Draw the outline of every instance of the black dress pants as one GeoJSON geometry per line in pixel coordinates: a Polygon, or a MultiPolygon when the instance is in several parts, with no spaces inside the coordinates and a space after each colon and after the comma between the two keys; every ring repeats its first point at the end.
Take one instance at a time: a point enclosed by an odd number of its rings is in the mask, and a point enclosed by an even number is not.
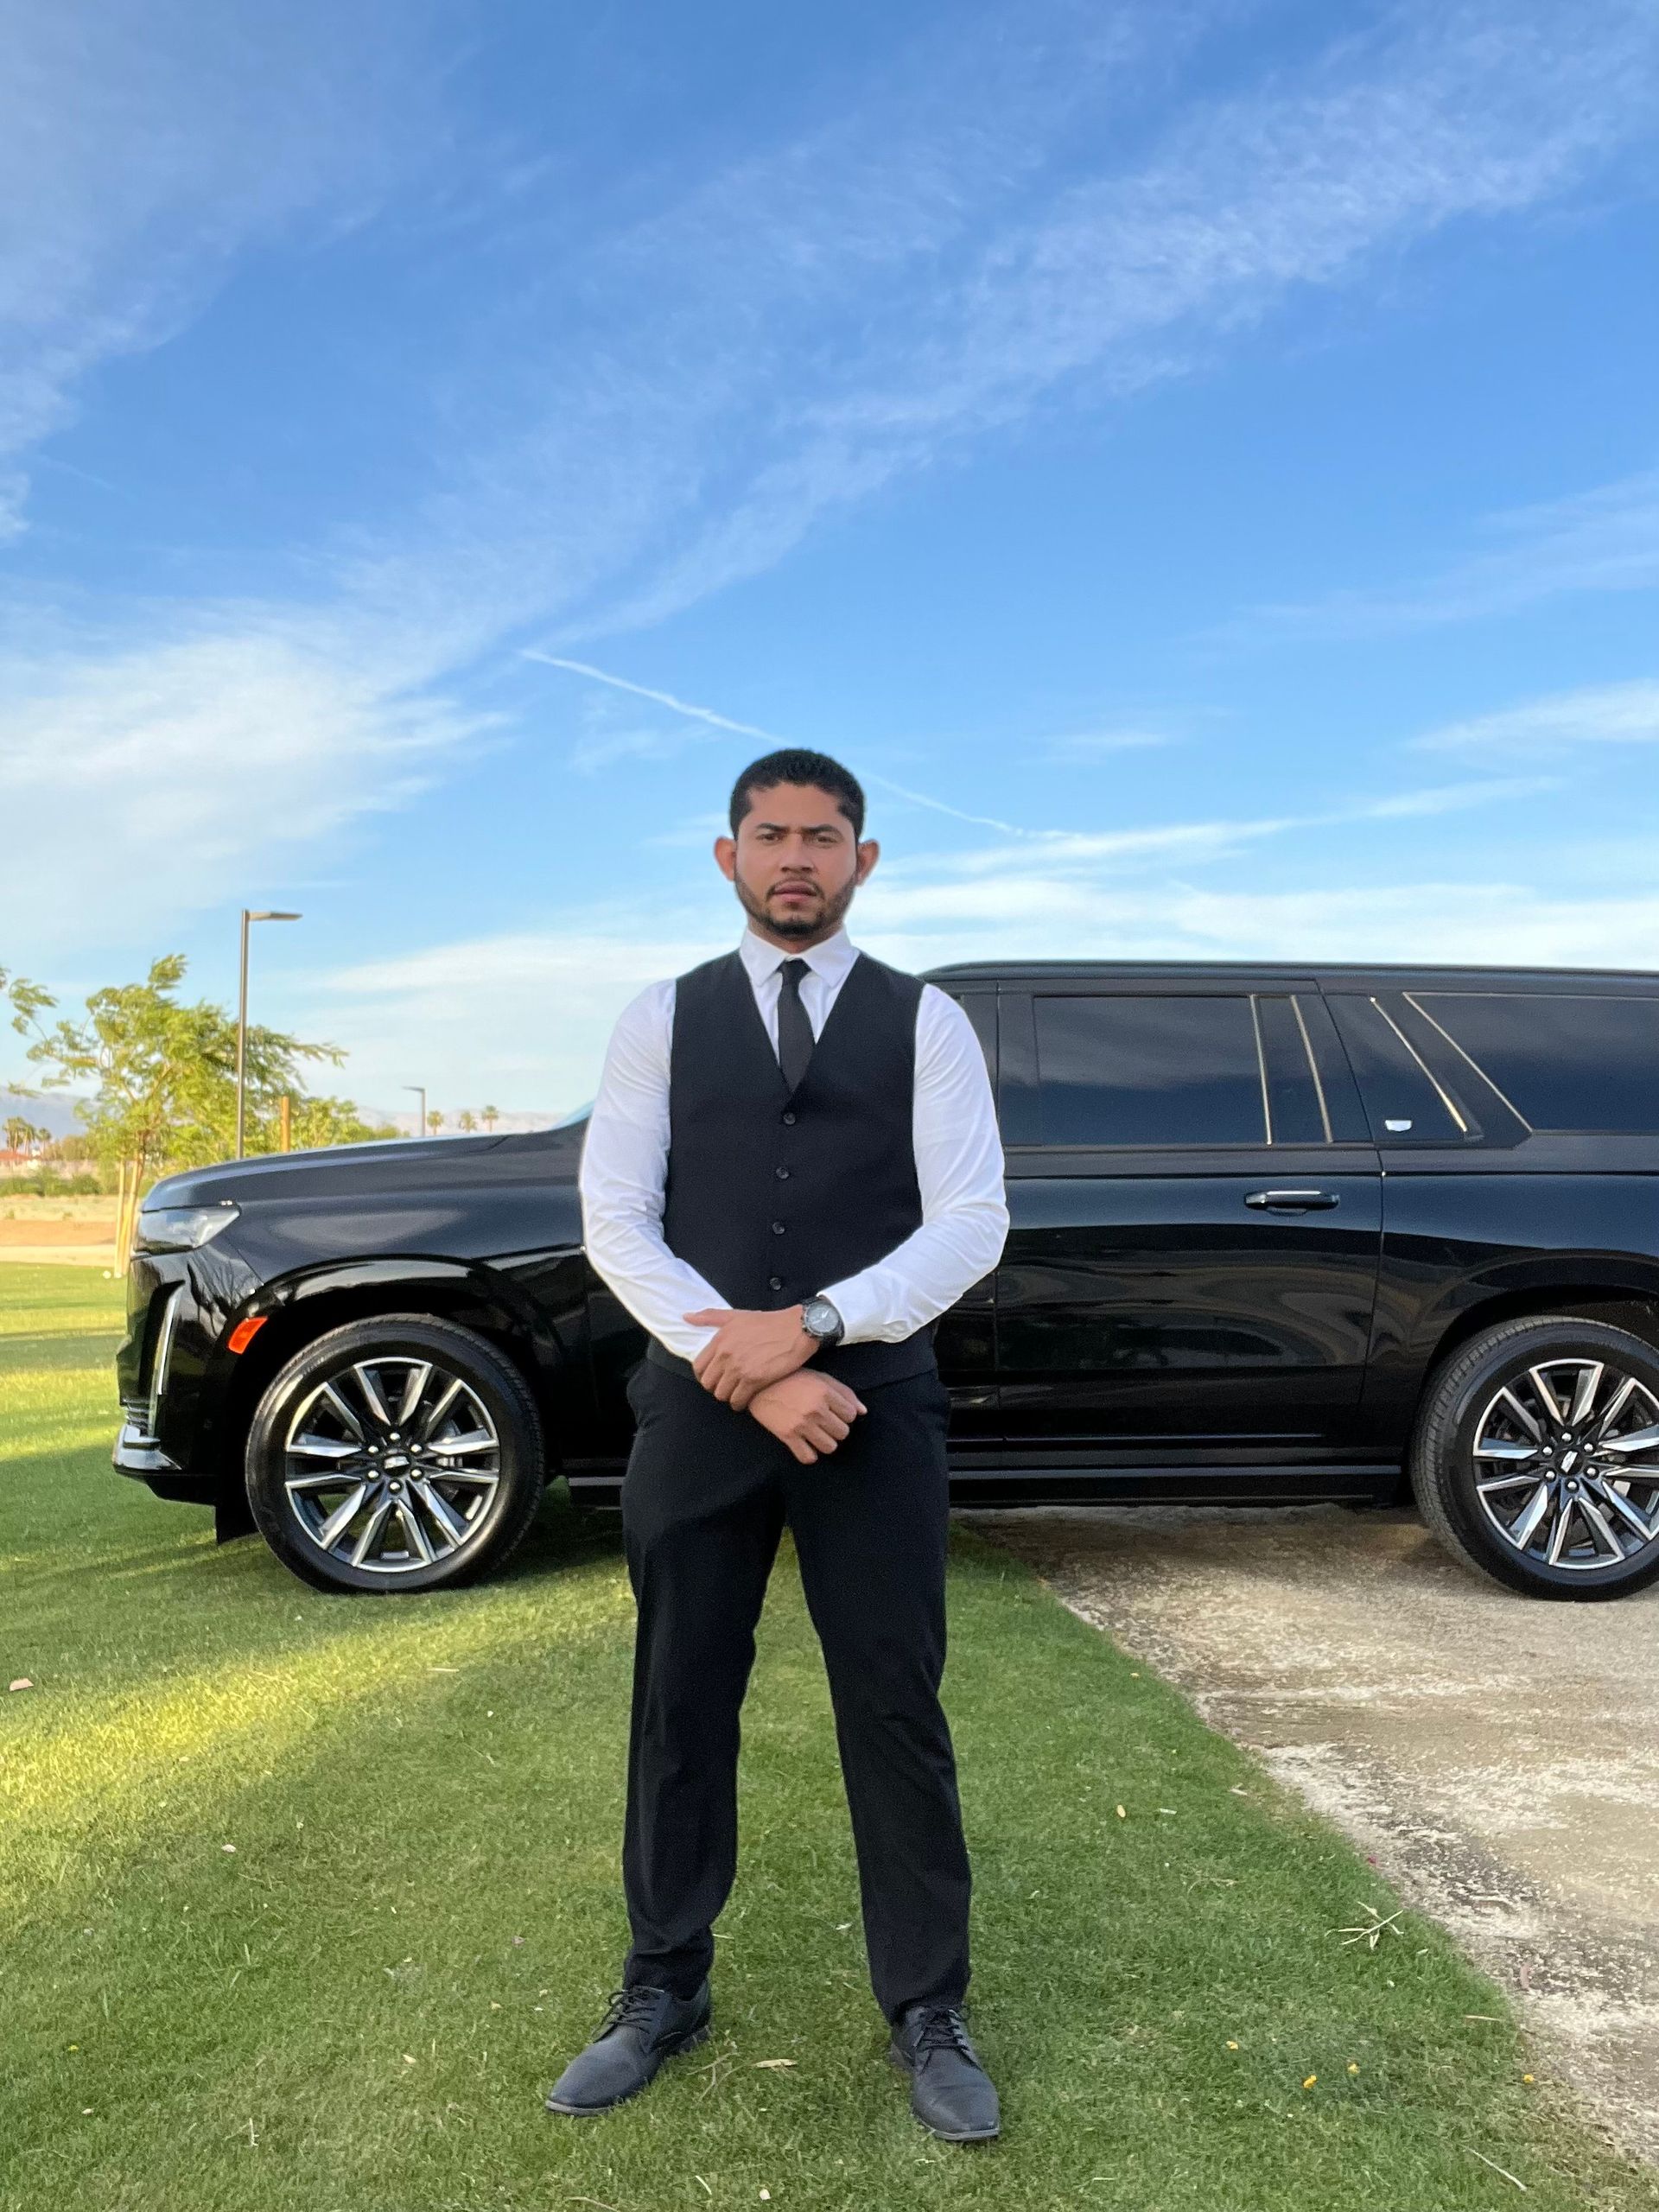
{"type": "Polygon", "coordinates": [[[946,1393],[935,1371],[859,1390],[867,1408],[835,1452],[804,1466],[750,1414],[721,1403],[691,1376],[645,1360],[628,1384],[638,1427],[620,1498],[627,1562],[638,1607],[622,1874],[632,1939],[622,1978],[692,1994],[714,1960],[712,1929],[735,1876],[740,1713],[754,1653],[754,1632],[783,1523],[792,1529],[807,1605],[824,1655],[856,1853],[868,1963],[876,2000],[890,2022],[915,1999],[957,2005],[967,1989],[970,1873],[962,1830],[951,1739],[938,1694],[945,1657],[946,1393]]]}

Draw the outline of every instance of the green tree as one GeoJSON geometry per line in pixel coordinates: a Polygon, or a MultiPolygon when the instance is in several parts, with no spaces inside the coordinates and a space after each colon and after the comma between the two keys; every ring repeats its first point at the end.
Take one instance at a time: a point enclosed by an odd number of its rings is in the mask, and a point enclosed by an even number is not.
{"type": "Polygon", "coordinates": [[[478,1127],[477,1118],[470,1109],[463,1109],[459,1116],[458,1126],[462,1132],[469,1135],[474,1132],[478,1127]]]}
{"type": "MultiPolygon", "coordinates": [[[[61,1019],[48,1032],[35,1017],[46,996],[35,992],[28,1017],[38,1033],[28,1057],[48,1070],[42,1087],[60,1089],[78,1081],[92,1086],[92,1097],[79,1109],[100,1162],[127,1162],[140,1189],[162,1171],[225,1160],[234,1151],[236,1023],[226,1010],[206,1001],[185,1005],[176,995],[187,966],[185,956],[175,954],[154,961],[144,982],[109,987],[91,995],[82,1020],[61,1019]]],[[[249,1025],[246,1045],[247,1149],[255,1154],[276,1149],[276,1103],[283,1091],[299,1094],[302,1063],[344,1058],[342,1048],[303,1041],[264,1026],[249,1025]]]]}
{"type": "Polygon", "coordinates": [[[486,1104],[481,1110],[481,1116],[488,1131],[493,1135],[499,1110],[495,1105],[486,1104]]]}
{"type": "MultiPolygon", "coordinates": [[[[0,966],[0,1006],[10,1001],[12,1027],[20,1035],[41,1034],[40,1015],[48,1009],[54,1008],[57,1003],[52,995],[12,971],[0,966]]],[[[8,1086],[22,1096],[34,1096],[39,1094],[29,1086],[15,1081],[8,1086]]]]}
{"type": "Polygon", "coordinates": [[[445,1124],[445,1117],[442,1111],[435,1109],[429,1112],[427,1118],[429,1129],[433,1135],[439,1134],[445,1124]]]}
{"type": "Polygon", "coordinates": [[[310,1149],[399,1137],[403,1133],[390,1122],[370,1122],[362,1118],[353,1101],[327,1096],[301,1096],[295,1099],[291,1122],[292,1141],[296,1149],[310,1149]]]}

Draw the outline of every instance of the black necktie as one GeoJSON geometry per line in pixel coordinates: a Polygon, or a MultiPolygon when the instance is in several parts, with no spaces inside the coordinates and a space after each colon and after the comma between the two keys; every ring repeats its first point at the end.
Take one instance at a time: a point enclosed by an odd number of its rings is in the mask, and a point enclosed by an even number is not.
{"type": "Polygon", "coordinates": [[[799,995],[800,979],[809,968],[805,960],[794,957],[781,963],[778,1021],[779,1055],[786,1085],[792,1092],[805,1073],[813,1050],[814,1039],[810,1022],[799,995]]]}

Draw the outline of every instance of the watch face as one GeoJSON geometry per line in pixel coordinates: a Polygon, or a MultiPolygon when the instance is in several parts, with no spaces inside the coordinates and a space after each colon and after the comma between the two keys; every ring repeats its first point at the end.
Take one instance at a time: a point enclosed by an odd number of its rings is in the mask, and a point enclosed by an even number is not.
{"type": "Polygon", "coordinates": [[[820,1337],[835,1335],[840,1331],[840,1318],[830,1301],[815,1298],[807,1301],[803,1307],[803,1321],[809,1332],[820,1337]]]}

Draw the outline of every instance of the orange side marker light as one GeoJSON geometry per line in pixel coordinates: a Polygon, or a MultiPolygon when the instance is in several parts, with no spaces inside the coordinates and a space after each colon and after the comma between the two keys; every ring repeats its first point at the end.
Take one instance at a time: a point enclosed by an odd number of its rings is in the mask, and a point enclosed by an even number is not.
{"type": "Polygon", "coordinates": [[[269,1317],[261,1315],[247,1318],[238,1324],[227,1338],[227,1347],[232,1353],[238,1355],[245,1351],[269,1317]]]}

